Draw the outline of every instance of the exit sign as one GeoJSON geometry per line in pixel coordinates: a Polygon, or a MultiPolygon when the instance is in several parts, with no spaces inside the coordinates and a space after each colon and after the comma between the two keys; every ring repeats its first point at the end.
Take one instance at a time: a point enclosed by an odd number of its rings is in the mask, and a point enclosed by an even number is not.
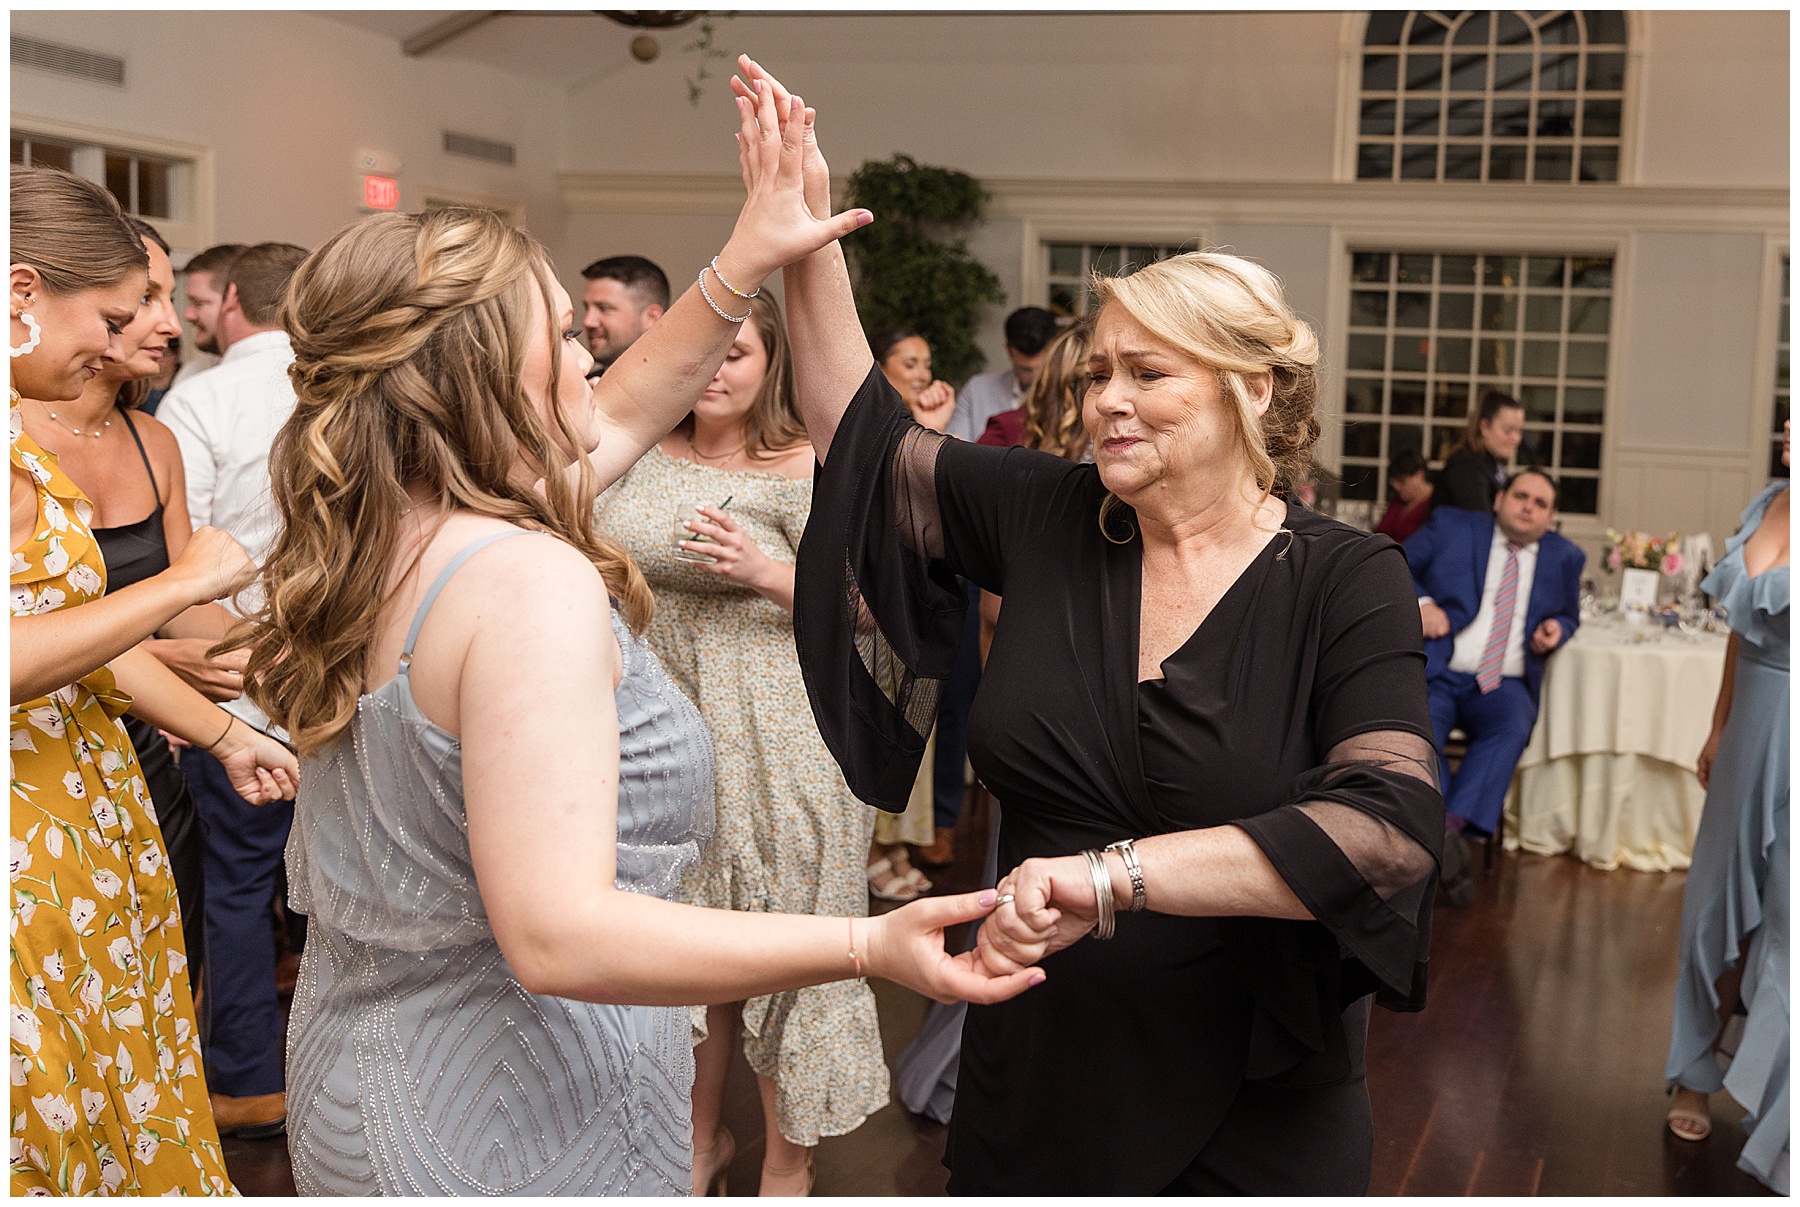
{"type": "Polygon", "coordinates": [[[394,178],[368,174],[364,179],[364,205],[368,208],[378,210],[393,210],[397,207],[399,196],[398,182],[394,178]]]}

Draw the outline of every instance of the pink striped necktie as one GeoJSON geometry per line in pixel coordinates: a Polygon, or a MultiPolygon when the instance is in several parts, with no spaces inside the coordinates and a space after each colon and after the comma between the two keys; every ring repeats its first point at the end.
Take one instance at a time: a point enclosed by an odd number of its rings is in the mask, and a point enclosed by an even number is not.
{"type": "Polygon", "coordinates": [[[1499,686],[1516,603],[1518,580],[1518,553],[1521,546],[1508,541],[1506,560],[1495,598],[1493,617],[1487,642],[1476,676],[1480,692],[1485,694],[1493,691],[1499,686]]]}

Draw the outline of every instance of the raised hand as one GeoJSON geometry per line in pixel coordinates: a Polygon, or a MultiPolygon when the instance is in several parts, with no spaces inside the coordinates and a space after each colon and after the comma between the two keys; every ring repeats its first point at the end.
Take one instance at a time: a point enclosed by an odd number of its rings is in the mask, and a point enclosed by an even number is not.
{"type": "Polygon", "coordinates": [[[869,210],[855,209],[834,217],[817,217],[807,202],[802,170],[805,110],[790,94],[784,104],[778,103],[775,87],[763,72],[750,82],[748,97],[740,83],[733,96],[740,114],[740,167],[749,193],[731,237],[720,257],[734,283],[746,289],[758,286],[768,275],[815,252],[874,219],[869,210]]]}
{"type": "Polygon", "coordinates": [[[944,931],[948,926],[977,919],[992,912],[998,896],[993,889],[980,892],[922,899],[866,922],[867,948],[866,958],[869,972],[900,983],[940,1002],[969,1001],[984,1005],[1006,1000],[1046,979],[1042,970],[1022,966],[998,973],[982,962],[974,951],[952,956],[944,949],[944,931]]]}
{"type": "Polygon", "coordinates": [[[738,62],[744,77],[732,76],[731,83],[734,93],[748,100],[754,100],[756,95],[751,84],[744,81],[760,79],[766,82],[773,92],[779,114],[791,114],[793,101],[799,101],[803,113],[801,130],[803,187],[809,210],[818,218],[825,218],[831,211],[829,169],[816,137],[816,110],[805,106],[804,101],[791,93],[780,81],[747,55],[740,55],[738,62]]]}
{"type": "Polygon", "coordinates": [[[935,380],[914,398],[909,405],[915,420],[922,426],[938,432],[945,432],[954,413],[956,400],[953,388],[941,380],[935,380]]]}

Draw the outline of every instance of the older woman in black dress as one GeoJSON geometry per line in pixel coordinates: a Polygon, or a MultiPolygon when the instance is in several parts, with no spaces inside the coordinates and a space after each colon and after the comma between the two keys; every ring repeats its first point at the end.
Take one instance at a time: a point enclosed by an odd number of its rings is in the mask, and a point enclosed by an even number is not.
{"type": "MultiPolygon", "coordinates": [[[[823,467],[798,566],[796,637],[820,729],[862,799],[893,810],[904,806],[965,607],[951,574],[965,575],[1006,601],[971,720],[970,758],[1004,808],[999,861],[1013,895],[983,930],[983,957],[1001,964],[1043,956],[1048,983],[1011,1003],[969,1011],[947,1160],[953,1193],[1355,1193],[1367,1186],[1373,1130],[1361,1064],[1370,998],[1400,1010],[1421,1007],[1435,863],[1442,832],[1414,591],[1398,547],[1282,500],[1315,437],[1316,343],[1266,271],[1235,257],[1194,253],[1102,285],[1086,413],[1097,465],[949,440],[916,425],[871,362],[836,245],[784,272],[801,408],[823,467]]],[[[828,207],[828,179],[805,107],[775,86],[760,115],[807,145],[807,198],[817,213],[828,207]]]]}

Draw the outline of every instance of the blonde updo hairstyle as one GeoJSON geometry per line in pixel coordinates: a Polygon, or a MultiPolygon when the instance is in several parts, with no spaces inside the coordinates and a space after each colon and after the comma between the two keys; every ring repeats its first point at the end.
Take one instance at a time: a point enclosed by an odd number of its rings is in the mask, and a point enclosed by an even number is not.
{"type": "Polygon", "coordinates": [[[1232,408],[1243,453],[1262,495],[1284,492],[1303,479],[1311,465],[1311,451],[1321,432],[1317,414],[1319,340],[1311,327],[1290,309],[1276,275],[1249,260],[1221,252],[1184,253],[1152,264],[1128,276],[1093,280],[1096,299],[1102,306],[1116,304],[1159,340],[1213,370],[1232,408]],[[1258,417],[1246,378],[1261,371],[1272,374],[1272,397],[1264,414],[1258,417]]]}
{"type": "Polygon", "coordinates": [[[405,577],[390,570],[413,487],[422,488],[437,511],[465,510],[557,536],[589,557],[634,629],[647,625],[653,604],[646,581],[626,554],[596,533],[589,520],[599,485],[588,461],[563,451],[581,444],[557,406],[549,423],[527,398],[523,377],[527,347],[535,340],[550,340],[549,396],[554,399],[564,342],[555,326],[551,264],[539,243],[486,210],[443,209],[417,215],[377,214],[345,228],[308,256],[293,276],[278,315],[294,349],[295,410],[274,441],[270,462],[272,491],[283,529],[264,567],[265,602],[251,629],[229,643],[251,650],[245,678],[253,698],[288,731],[302,754],[314,752],[350,723],[362,692],[379,609],[393,597],[405,577]],[[534,331],[529,310],[534,292],[544,307],[534,331]]]}

